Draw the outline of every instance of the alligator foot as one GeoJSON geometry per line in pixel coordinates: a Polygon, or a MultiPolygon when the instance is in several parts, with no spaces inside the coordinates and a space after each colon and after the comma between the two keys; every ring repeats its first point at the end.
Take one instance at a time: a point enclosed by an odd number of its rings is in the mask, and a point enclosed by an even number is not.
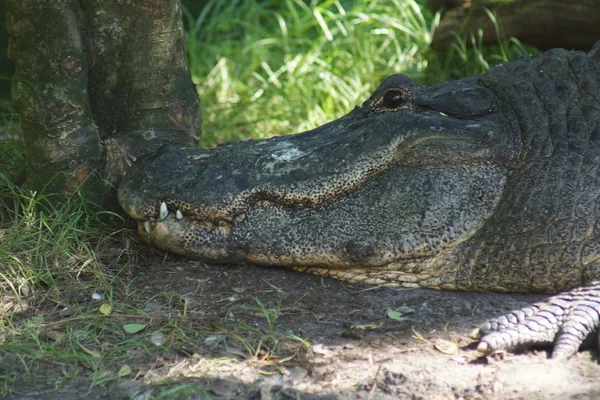
{"type": "Polygon", "coordinates": [[[574,354],[589,334],[600,326],[600,282],[595,282],[590,285],[553,296],[543,301],[488,321],[479,329],[474,332],[473,336],[479,339],[478,351],[488,354],[494,351],[520,349],[535,346],[553,345],[552,358],[559,359],[567,358],[574,354]]]}

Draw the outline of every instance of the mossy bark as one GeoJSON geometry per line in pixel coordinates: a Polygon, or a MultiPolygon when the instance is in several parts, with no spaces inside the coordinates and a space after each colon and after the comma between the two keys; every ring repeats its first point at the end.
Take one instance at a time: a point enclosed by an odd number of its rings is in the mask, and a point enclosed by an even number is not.
{"type": "Polygon", "coordinates": [[[10,36],[9,55],[17,67],[12,82],[12,95],[14,103],[21,116],[27,156],[27,185],[35,190],[53,193],[68,193],[81,189],[88,198],[108,209],[117,210],[115,185],[137,159],[153,153],[164,144],[171,143],[193,146],[201,130],[199,102],[195,87],[191,81],[186,58],[179,0],[7,0],[7,23],[10,36]]]}
{"type": "Polygon", "coordinates": [[[441,9],[443,13],[439,26],[435,33],[432,45],[435,50],[442,50],[455,41],[453,31],[463,35],[482,29],[484,43],[493,44],[498,40],[493,22],[485,12],[485,8],[491,9],[501,23],[506,37],[515,37],[525,43],[530,44],[542,49],[561,48],[589,51],[600,37],[600,26],[597,19],[600,14],[600,2],[593,0],[567,1],[563,0],[432,0],[427,4],[431,10],[436,11],[441,9]]]}

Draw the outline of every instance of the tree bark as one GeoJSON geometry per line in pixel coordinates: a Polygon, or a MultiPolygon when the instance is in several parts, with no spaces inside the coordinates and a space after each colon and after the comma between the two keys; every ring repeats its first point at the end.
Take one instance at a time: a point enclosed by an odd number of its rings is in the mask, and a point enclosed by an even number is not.
{"type": "Polygon", "coordinates": [[[436,50],[442,50],[454,42],[453,31],[463,35],[482,29],[484,44],[496,44],[498,40],[493,22],[485,12],[485,8],[491,9],[501,23],[506,37],[515,37],[525,43],[533,45],[541,49],[559,48],[576,49],[589,51],[600,38],[600,1],[596,0],[564,1],[566,0],[430,0],[428,5],[432,11],[444,10],[439,26],[435,32],[432,47],[436,50]]]}
{"type": "Polygon", "coordinates": [[[12,82],[12,99],[21,117],[27,157],[27,184],[31,189],[53,193],[71,193],[81,189],[87,198],[108,209],[119,210],[114,188],[129,166],[139,158],[153,153],[164,144],[171,143],[192,147],[201,131],[199,100],[187,66],[179,0],[52,0],[7,0],[7,26],[10,34],[9,55],[16,65],[12,82]]]}

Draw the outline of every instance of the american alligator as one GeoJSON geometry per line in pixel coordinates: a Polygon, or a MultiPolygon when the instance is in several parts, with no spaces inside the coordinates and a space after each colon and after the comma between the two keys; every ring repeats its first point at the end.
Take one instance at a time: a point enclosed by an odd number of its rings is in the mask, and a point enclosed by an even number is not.
{"type": "Polygon", "coordinates": [[[430,87],[420,86],[401,74],[389,76],[364,104],[339,119],[302,134],[229,144],[208,151],[174,146],[164,148],[157,156],[139,162],[119,186],[119,200],[125,211],[139,222],[140,232],[147,242],[169,251],[213,263],[248,262],[265,265],[287,266],[297,270],[354,282],[399,286],[481,291],[562,293],[543,302],[487,322],[481,329],[479,349],[485,352],[531,344],[554,344],[553,357],[567,357],[575,352],[584,338],[598,326],[600,305],[600,254],[600,42],[588,53],[556,49],[540,55],[498,65],[484,74],[430,87]]]}

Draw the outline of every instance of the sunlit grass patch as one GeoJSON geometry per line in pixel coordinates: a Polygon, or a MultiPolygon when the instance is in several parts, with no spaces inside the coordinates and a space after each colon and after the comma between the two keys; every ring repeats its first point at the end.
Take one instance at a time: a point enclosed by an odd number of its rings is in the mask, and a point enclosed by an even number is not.
{"type": "Polygon", "coordinates": [[[517,40],[504,37],[501,26],[492,13],[488,13],[497,28],[498,46],[482,47],[480,32],[466,37],[457,36],[456,42],[443,54],[434,54],[429,47],[440,16],[431,14],[416,0],[371,1],[359,0],[349,3],[335,0],[308,3],[298,0],[288,0],[284,2],[231,1],[211,0],[197,19],[187,15],[187,43],[191,72],[203,102],[204,132],[200,146],[212,147],[220,143],[251,138],[257,139],[300,132],[321,125],[346,113],[366,99],[385,77],[394,73],[402,73],[417,81],[431,84],[484,72],[495,64],[535,52],[533,48],[521,45],[517,40]]]}
{"type": "Polygon", "coordinates": [[[202,140],[202,146],[210,147],[222,142],[249,138],[260,138],[299,132],[319,125],[344,114],[363,101],[385,76],[395,72],[402,72],[414,78],[422,78],[427,62],[426,57],[435,22],[415,1],[354,1],[351,6],[345,6],[339,1],[313,2],[309,5],[299,0],[287,0],[283,3],[271,1],[259,2],[251,1],[227,2],[215,0],[209,2],[198,19],[188,18],[187,46],[193,79],[198,85],[203,104],[205,133],[202,140]]]}

